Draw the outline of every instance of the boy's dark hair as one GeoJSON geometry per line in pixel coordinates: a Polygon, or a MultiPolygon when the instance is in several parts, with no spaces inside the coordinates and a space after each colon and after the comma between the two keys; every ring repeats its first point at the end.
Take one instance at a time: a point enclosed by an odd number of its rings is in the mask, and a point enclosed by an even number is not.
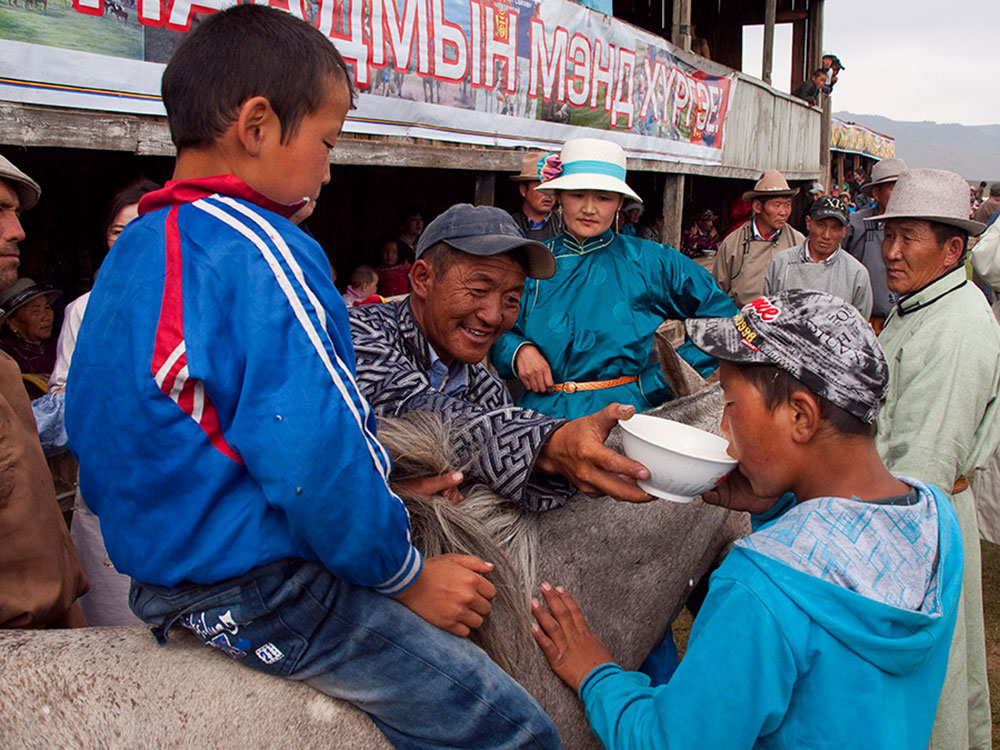
{"type": "Polygon", "coordinates": [[[238,5],[213,15],[190,33],[171,58],[163,75],[161,91],[173,142],[178,150],[210,145],[231,125],[244,101],[254,96],[263,96],[269,101],[281,124],[281,142],[286,142],[294,136],[304,116],[318,110],[324,103],[327,91],[326,82],[331,75],[342,81],[349,92],[351,109],[355,103],[355,92],[347,65],[331,41],[316,28],[284,11],[261,5],[238,5]]]}
{"type": "Polygon", "coordinates": [[[817,394],[783,369],[772,365],[748,365],[732,363],[739,368],[739,372],[756,387],[763,397],[768,410],[773,411],[778,405],[788,402],[795,391],[806,391],[817,398],[820,408],[820,416],[824,419],[839,433],[874,438],[876,434],[876,421],[869,424],[817,394]]]}
{"type": "Polygon", "coordinates": [[[810,78],[816,77],[821,75],[825,77],[826,75],[826,69],[822,68],[818,68],[814,70],[811,75],[810,78]]]}

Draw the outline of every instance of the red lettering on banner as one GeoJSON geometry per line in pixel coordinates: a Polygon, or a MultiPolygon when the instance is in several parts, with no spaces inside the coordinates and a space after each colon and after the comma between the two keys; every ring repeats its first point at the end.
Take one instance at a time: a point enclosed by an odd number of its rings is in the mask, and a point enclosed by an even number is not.
{"type": "Polygon", "coordinates": [[[639,114],[640,120],[645,119],[652,108],[654,120],[659,120],[660,116],[658,100],[656,93],[656,86],[660,85],[665,90],[667,78],[667,67],[665,61],[657,60],[651,72],[648,56],[644,61],[644,67],[646,79],[646,86],[639,114]]]}
{"type": "Polygon", "coordinates": [[[746,305],[743,309],[746,310],[751,309],[757,312],[760,317],[763,321],[772,321],[780,315],[780,310],[772,304],[770,300],[765,297],[759,297],[746,305]]]}
{"type": "Polygon", "coordinates": [[[95,16],[102,16],[104,13],[104,5],[103,0],[73,0],[73,4],[74,10],[80,13],[95,16]]]}
{"type": "Polygon", "coordinates": [[[572,71],[569,77],[566,94],[569,101],[572,105],[579,107],[586,106],[590,95],[591,73],[591,47],[589,39],[583,35],[578,33],[573,35],[570,41],[568,58],[572,65],[572,71]],[[575,83],[578,79],[581,84],[580,90],[576,88],[575,83]]]}
{"type": "Polygon", "coordinates": [[[482,49],[484,44],[483,15],[483,6],[475,0],[470,0],[471,33],[472,39],[471,47],[470,80],[470,85],[477,88],[482,85],[483,75],[483,58],[482,49]]]}
{"type": "Polygon", "coordinates": [[[237,4],[236,0],[168,0],[167,13],[167,27],[174,30],[187,32],[190,28],[192,16],[195,12],[213,12],[225,9],[237,4]]]}
{"type": "Polygon", "coordinates": [[[636,57],[634,52],[620,47],[618,53],[618,73],[613,107],[611,113],[611,128],[617,127],[617,120],[619,115],[625,115],[627,123],[626,127],[631,129],[635,112],[634,97],[634,78],[636,57]]]}
{"type": "Polygon", "coordinates": [[[353,62],[355,83],[362,87],[367,87],[369,80],[369,67],[370,51],[364,35],[363,0],[319,0],[318,27],[321,32],[338,42],[336,47],[346,61],[353,62]],[[342,28],[345,20],[348,26],[345,33],[339,33],[336,26],[339,20],[342,28]],[[351,6],[346,19],[341,15],[343,6],[347,3],[351,6]]]}
{"type": "Polygon", "coordinates": [[[616,68],[616,47],[612,45],[607,45],[598,37],[594,42],[593,65],[591,80],[591,94],[590,109],[596,109],[600,85],[605,84],[605,95],[604,110],[608,113],[611,109],[611,102],[613,94],[614,77],[613,73],[616,68]],[[608,61],[606,66],[602,64],[603,58],[601,50],[604,45],[608,51],[608,61]]]}
{"type": "Polygon", "coordinates": [[[300,20],[308,21],[307,13],[305,5],[306,0],[251,0],[253,4],[270,6],[287,12],[300,20]]]}
{"type": "Polygon", "coordinates": [[[377,67],[383,67],[386,63],[386,41],[388,41],[389,61],[397,72],[406,73],[410,68],[414,42],[417,44],[417,73],[423,76],[430,75],[429,48],[427,29],[428,25],[428,12],[426,0],[404,0],[402,20],[398,15],[395,0],[373,0],[372,5],[371,31],[372,45],[372,64],[377,67]]]}
{"type": "Polygon", "coordinates": [[[433,39],[433,78],[446,81],[460,82],[465,78],[467,70],[468,45],[463,29],[458,25],[445,21],[444,17],[443,0],[431,0],[432,35],[433,39]],[[448,50],[453,52],[454,58],[449,60],[448,50]]]}
{"type": "Polygon", "coordinates": [[[568,41],[568,31],[562,27],[557,27],[553,35],[551,51],[546,47],[544,23],[538,19],[531,19],[531,67],[528,96],[532,98],[538,98],[539,71],[541,67],[542,96],[547,102],[553,98],[553,84],[556,89],[555,93],[556,101],[565,101],[565,78],[566,56],[568,41]]]}

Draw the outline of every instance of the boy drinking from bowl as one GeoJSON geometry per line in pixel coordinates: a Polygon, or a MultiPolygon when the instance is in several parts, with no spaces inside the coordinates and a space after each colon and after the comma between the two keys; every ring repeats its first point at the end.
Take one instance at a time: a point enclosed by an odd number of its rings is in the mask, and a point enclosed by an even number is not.
{"type": "Polygon", "coordinates": [[[105,263],[89,304],[68,380],[67,427],[80,464],[80,486],[100,519],[109,555],[119,570],[133,576],[130,605],[164,643],[170,628],[180,625],[249,668],[308,684],[365,709],[396,748],[558,748],[554,725],[530,695],[464,636],[482,624],[496,590],[485,576],[493,566],[473,556],[445,555],[424,559],[411,542],[408,510],[388,486],[389,457],[375,436],[375,420],[358,387],[346,309],[331,280],[329,263],[321,247],[290,220],[307,199],[315,200],[330,178],[329,159],[354,98],[349,69],[326,35],[286,12],[245,3],[207,18],[178,48],[163,74],[163,98],[177,155],[173,181],[140,201],[140,217],[128,226],[105,263]]]}
{"type": "Polygon", "coordinates": [[[687,652],[668,684],[652,688],[644,674],[622,670],[588,627],[577,605],[564,589],[541,585],[548,609],[535,600],[533,633],[553,669],[583,699],[591,726],[606,748],[685,748],[816,747],[926,748],[945,672],[961,583],[962,557],[959,525],[950,504],[937,488],[889,474],[875,450],[875,420],[887,389],[887,367],[875,334],[852,306],[824,292],[790,290],[752,302],[733,318],[687,320],[688,334],[698,347],[721,360],[721,380],[726,402],[722,426],[739,467],[705,501],[753,513],[754,533],[738,542],[711,579],[709,592],[693,626],[687,652]]]}

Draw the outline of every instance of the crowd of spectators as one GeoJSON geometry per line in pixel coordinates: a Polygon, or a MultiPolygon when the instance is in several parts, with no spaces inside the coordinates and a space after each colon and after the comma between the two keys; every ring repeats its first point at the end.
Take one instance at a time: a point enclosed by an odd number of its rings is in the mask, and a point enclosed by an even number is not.
{"type": "MultiPolygon", "coordinates": [[[[0,439],[13,461],[0,492],[0,625],[21,627],[148,622],[162,643],[177,623],[254,669],[302,681],[364,707],[391,741],[403,746],[559,747],[554,725],[535,700],[465,637],[482,625],[496,593],[487,560],[447,554],[424,558],[411,539],[409,516],[394,488],[374,417],[428,410],[454,424],[465,469],[410,481],[408,491],[462,501],[462,486],[480,482],[536,514],[568,504],[577,492],[645,503],[649,469],[603,445],[618,421],[682,395],[649,348],[665,319],[688,331],[675,353],[699,380],[719,376],[725,401],[721,427],[739,464],[703,500],[753,515],[755,531],[736,545],[712,579],[684,661],[678,667],[669,630],[638,673],[622,669],[590,630],[570,593],[547,584],[532,605],[533,635],[553,669],[584,700],[591,726],[607,747],[691,746],[699,736],[751,747],[766,735],[781,745],[857,746],[877,733],[880,745],[977,744],[989,730],[977,518],[970,480],[1000,445],[1000,327],[964,274],[967,243],[1000,208],[999,189],[970,218],[961,177],[887,160],[829,190],[813,183],[802,234],[790,224],[800,188],[770,169],[731,203],[728,234],[711,208],[698,209],[677,250],[664,244],[664,221],[629,184],[625,151],[609,140],[573,137],[556,153],[527,153],[515,178],[522,203],[513,211],[458,203],[427,223],[415,207],[401,210],[398,234],[380,244],[377,263],[354,268],[345,295],[337,292],[323,248],[299,227],[328,178],[328,158],[355,94],[345,60],[316,28],[266,6],[241,5],[211,16],[182,44],[164,73],[163,97],[178,152],[174,182],[132,185],[113,199],[106,234],[109,251],[92,292],[68,307],[58,347],[52,346],[54,292],[17,275],[20,216],[38,201],[42,189],[12,163],[0,157],[0,317],[0,410],[10,428],[0,439]],[[46,419],[63,420],[80,467],[79,519],[101,520],[74,548],[56,503],[22,375],[47,376],[46,419]],[[215,72],[221,55],[246,56],[238,74],[256,82],[261,66],[309,71],[287,91],[257,86],[221,132],[216,124],[226,108],[215,72]],[[90,575],[92,611],[78,604],[88,586],[84,554],[98,552],[122,571],[90,575]],[[268,99],[316,93],[321,100],[279,117],[268,99]],[[826,517],[844,518],[853,535],[829,528],[826,517]],[[291,169],[285,147],[301,157],[291,169]]],[[[843,65],[831,54],[813,85],[829,94],[843,65]]]]}

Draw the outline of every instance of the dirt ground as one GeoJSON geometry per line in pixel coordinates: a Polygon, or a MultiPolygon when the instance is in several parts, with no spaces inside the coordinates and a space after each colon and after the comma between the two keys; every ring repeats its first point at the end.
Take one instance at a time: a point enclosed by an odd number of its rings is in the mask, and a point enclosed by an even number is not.
{"type": "MultiPolygon", "coordinates": [[[[993,746],[1000,748],[1000,546],[982,540],[982,564],[988,667],[993,724],[993,746]]],[[[674,624],[674,634],[679,650],[682,656],[686,647],[692,621],[690,614],[685,609],[674,624]]]]}

